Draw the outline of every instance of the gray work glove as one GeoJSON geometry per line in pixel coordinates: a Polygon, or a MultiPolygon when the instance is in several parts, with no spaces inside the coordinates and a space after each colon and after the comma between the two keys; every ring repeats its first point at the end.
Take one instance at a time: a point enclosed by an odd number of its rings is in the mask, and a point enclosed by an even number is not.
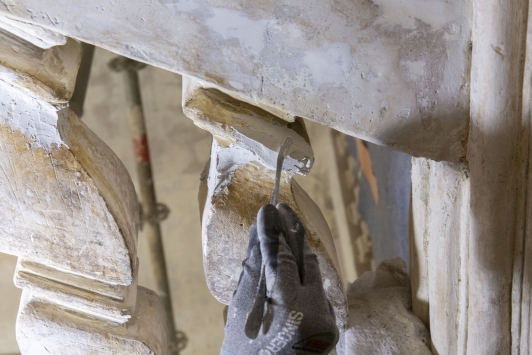
{"type": "Polygon", "coordinates": [[[288,205],[281,203],[276,207],[270,204],[263,206],[257,215],[257,226],[253,225],[251,229],[247,257],[244,261],[242,274],[228,310],[224,341],[222,346],[221,355],[259,355],[328,354],[337,343],[339,334],[333,310],[324,292],[318,262],[315,254],[310,250],[303,225],[295,213],[288,205]]]}

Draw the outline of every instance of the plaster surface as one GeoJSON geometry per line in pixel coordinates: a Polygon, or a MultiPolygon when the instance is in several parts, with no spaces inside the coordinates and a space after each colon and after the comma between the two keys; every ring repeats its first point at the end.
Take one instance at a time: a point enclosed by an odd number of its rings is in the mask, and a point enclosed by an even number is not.
{"type": "Polygon", "coordinates": [[[285,112],[284,119],[291,121],[295,115],[304,117],[366,140],[410,153],[438,160],[460,161],[464,158],[468,129],[472,0],[402,0],[398,1],[332,0],[263,0],[253,3],[240,0],[159,0],[155,1],[129,0],[59,1],[45,0],[9,0],[0,2],[0,11],[7,16],[39,24],[53,30],[141,61],[202,80],[267,109],[285,112]]]}

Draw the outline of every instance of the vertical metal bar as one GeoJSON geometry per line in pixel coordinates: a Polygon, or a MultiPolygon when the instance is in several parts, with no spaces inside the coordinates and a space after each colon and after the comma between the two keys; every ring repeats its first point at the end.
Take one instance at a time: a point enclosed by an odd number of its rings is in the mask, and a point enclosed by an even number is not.
{"type": "Polygon", "coordinates": [[[278,202],[279,198],[280,179],[282,171],[283,163],[285,158],[288,154],[288,150],[292,143],[291,137],[286,137],[283,142],[280,148],[279,148],[277,160],[276,173],[273,192],[271,197],[270,204],[276,206],[278,202]]]}
{"type": "Polygon", "coordinates": [[[92,63],[95,47],[92,45],[85,43],[81,43],[83,51],[82,57],[76,80],[74,91],[69,104],[70,108],[75,112],[77,116],[81,118],[83,114],[83,108],[87,89],[89,80],[92,63]]]}
{"type": "Polygon", "coordinates": [[[144,234],[148,242],[150,255],[158,294],[166,310],[168,331],[168,350],[170,355],[176,355],[180,352],[177,341],[166,265],[159,221],[159,214],[154,185],[144,115],[142,107],[141,96],[137,71],[146,65],[127,58],[118,57],[108,64],[113,70],[123,72],[126,89],[126,97],[129,108],[128,117],[134,150],[137,166],[142,213],[144,222],[143,227],[144,234]]]}

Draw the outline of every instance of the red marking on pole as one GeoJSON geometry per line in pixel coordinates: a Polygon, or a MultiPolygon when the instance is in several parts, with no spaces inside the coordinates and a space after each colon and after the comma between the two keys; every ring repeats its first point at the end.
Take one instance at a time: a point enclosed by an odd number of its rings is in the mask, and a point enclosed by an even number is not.
{"type": "Polygon", "coordinates": [[[138,161],[145,163],[150,161],[149,151],[147,137],[144,133],[144,135],[142,135],[140,139],[133,138],[133,143],[135,156],[138,161]]]}

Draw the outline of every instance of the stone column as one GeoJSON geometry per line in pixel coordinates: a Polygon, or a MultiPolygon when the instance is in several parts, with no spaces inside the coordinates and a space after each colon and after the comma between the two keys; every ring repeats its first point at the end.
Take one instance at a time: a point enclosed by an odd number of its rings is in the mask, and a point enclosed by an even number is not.
{"type": "Polygon", "coordinates": [[[166,354],[166,326],[164,312],[155,292],[137,286],[138,262],[136,251],[137,239],[138,205],[133,185],[125,168],[111,150],[88,129],[68,107],[68,101],[72,94],[81,57],[81,46],[77,41],[39,27],[2,17],[0,22],[0,193],[0,252],[19,256],[14,281],[23,293],[17,320],[17,338],[22,354],[132,354],[166,354]]]}
{"type": "Polygon", "coordinates": [[[413,210],[412,260],[414,310],[430,327],[434,354],[529,354],[531,350],[531,318],[530,313],[532,282],[532,270],[530,260],[532,233],[530,226],[531,208],[530,181],[531,89],[531,37],[530,6],[528,0],[511,0],[503,3],[493,0],[473,2],[475,16],[472,37],[470,123],[466,154],[459,164],[432,161],[424,158],[414,158],[412,172],[413,210]]]}

